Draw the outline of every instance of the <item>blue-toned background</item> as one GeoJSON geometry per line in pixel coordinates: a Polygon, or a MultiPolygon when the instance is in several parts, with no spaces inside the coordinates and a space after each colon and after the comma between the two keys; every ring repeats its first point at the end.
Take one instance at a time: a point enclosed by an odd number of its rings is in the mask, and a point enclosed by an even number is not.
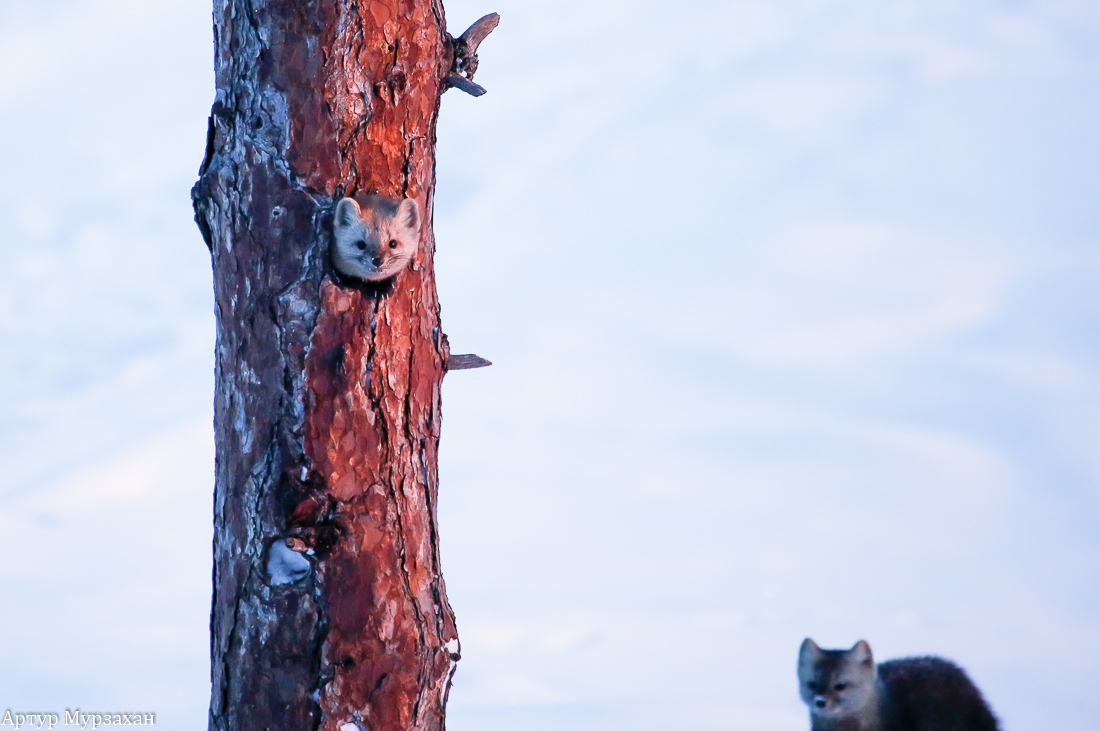
{"type": "MultiPolygon", "coordinates": [[[[967,666],[1010,731],[1095,729],[1100,642],[1100,4],[1066,1],[810,0],[712,1],[445,0],[453,32],[495,9],[503,22],[481,48],[481,100],[450,91],[442,102],[435,220],[442,315],[455,352],[478,352],[496,365],[446,378],[440,500],[444,570],[464,649],[447,716],[451,730],[792,731],[809,728],[793,676],[798,643],[809,634],[827,647],[868,639],[879,657],[939,653],[967,666]]],[[[0,216],[5,266],[0,267],[0,711],[156,711],[159,726],[180,731],[205,728],[212,484],[212,302],[208,254],[193,223],[188,194],[201,158],[213,90],[210,4],[201,0],[0,0],[0,216]]]]}

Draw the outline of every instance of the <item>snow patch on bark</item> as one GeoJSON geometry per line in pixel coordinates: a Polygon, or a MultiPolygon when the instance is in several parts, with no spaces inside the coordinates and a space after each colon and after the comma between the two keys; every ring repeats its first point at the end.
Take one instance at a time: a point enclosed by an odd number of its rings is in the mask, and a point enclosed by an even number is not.
{"type": "Polygon", "coordinates": [[[301,554],[286,546],[284,541],[279,539],[272,544],[269,550],[267,565],[267,570],[269,582],[272,586],[281,586],[298,582],[307,577],[312,569],[310,561],[301,554]]]}

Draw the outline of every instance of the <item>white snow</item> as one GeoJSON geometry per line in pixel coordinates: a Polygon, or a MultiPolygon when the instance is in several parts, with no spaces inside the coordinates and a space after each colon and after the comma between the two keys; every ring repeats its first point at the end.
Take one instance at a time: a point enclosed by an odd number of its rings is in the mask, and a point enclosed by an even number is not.
{"type": "Polygon", "coordinates": [[[301,554],[287,547],[282,540],[276,540],[269,548],[267,564],[266,563],[269,583],[273,586],[280,586],[300,581],[308,576],[312,567],[310,561],[301,554]]]}

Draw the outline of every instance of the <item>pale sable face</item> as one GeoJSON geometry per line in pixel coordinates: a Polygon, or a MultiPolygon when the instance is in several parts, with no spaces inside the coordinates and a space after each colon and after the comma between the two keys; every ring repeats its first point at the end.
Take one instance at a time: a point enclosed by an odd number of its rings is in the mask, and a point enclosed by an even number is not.
{"type": "Polygon", "coordinates": [[[331,252],[333,264],[343,275],[373,282],[383,281],[395,275],[408,266],[416,252],[419,243],[420,223],[419,206],[414,199],[394,200],[380,196],[357,196],[353,198],[342,198],[337,204],[334,216],[334,237],[331,252]]]}
{"type": "Polygon", "coordinates": [[[822,650],[808,637],[800,648],[798,672],[801,699],[808,705],[812,715],[835,718],[847,717],[862,714],[875,699],[877,672],[869,646],[863,639],[849,650],[822,650]]]}

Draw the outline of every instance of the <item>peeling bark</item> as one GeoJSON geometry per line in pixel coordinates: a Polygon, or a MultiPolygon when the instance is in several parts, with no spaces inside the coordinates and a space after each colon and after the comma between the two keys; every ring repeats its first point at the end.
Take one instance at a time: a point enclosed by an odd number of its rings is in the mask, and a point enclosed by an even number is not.
{"type": "Polygon", "coordinates": [[[206,152],[192,196],[199,227],[212,254],[217,322],[215,419],[216,467],[210,730],[322,731],[443,729],[447,688],[457,655],[457,632],[440,570],[436,513],[440,388],[450,353],[440,325],[432,258],[435,127],[444,80],[456,70],[454,47],[439,0],[215,0],[216,92],[206,152]],[[345,280],[333,271],[328,258],[334,198],[360,191],[415,198],[427,215],[413,266],[377,287],[345,280]]]}

